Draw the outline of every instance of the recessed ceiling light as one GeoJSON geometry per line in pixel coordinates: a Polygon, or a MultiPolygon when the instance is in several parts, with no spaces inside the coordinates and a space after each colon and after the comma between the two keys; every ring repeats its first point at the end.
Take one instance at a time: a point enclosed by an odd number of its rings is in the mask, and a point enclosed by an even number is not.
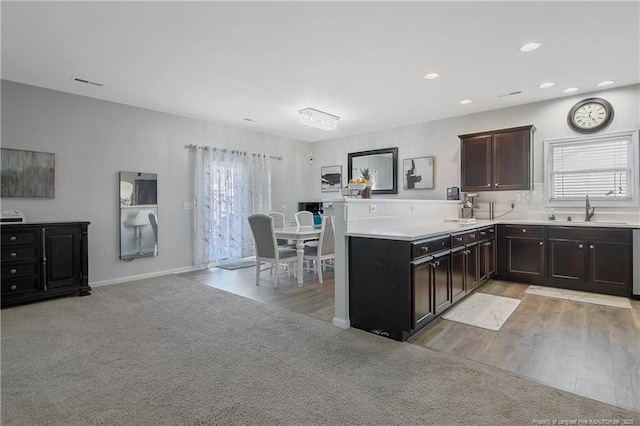
{"type": "Polygon", "coordinates": [[[601,87],[608,86],[614,83],[614,81],[609,80],[607,81],[603,81],[597,84],[598,87],[601,87]]]}
{"type": "Polygon", "coordinates": [[[564,89],[563,92],[566,93],[570,93],[578,91],[580,89],[577,87],[569,87],[571,88],[564,89]]]}
{"type": "Polygon", "coordinates": [[[468,99],[464,99],[466,100],[461,100],[459,103],[462,105],[466,105],[471,103],[472,101],[468,99]]]}
{"type": "Polygon", "coordinates": [[[545,82],[547,83],[540,84],[539,87],[540,88],[544,89],[552,87],[556,84],[552,82],[545,82]]]}
{"type": "Polygon", "coordinates": [[[527,52],[532,51],[538,49],[541,45],[541,43],[535,42],[531,42],[533,43],[528,43],[524,45],[520,48],[520,51],[527,52]]]}
{"type": "Polygon", "coordinates": [[[434,72],[433,73],[429,73],[424,76],[424,78],[430,80],[435,79],[439,77],[439,74],[434,72]]]}

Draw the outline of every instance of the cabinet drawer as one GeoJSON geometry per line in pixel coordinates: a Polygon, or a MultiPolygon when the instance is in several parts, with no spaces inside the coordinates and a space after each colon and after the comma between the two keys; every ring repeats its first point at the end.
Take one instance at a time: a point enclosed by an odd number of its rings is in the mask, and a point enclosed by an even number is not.
{"type": "Polygon", "coordinates": [[[496,237],[495,236],[495,230],[494,226],[489,226],[491,227],[480,228],[478,231],[478,237],[479,241],[482,241],[496,237]]]}
{"type": "Polygon", "coordinates": [[[37,257],[37,246],[32,244],[33,245],[16,246],[2,249],[2,253],[1,258],[2,262],[16,261],[35,260],[37,257]]]}
{"type": "Polygon", "coordinates": [[[37,239],[37,234],[35,230],[6,229],[2,229],[1,242],[3,247],[15,245],[28,244],[35,244],[37,239]]]}
{"type": "Polygon", "coordinates": [[[478,234],[477,230],[473,230],[475,231],[470,231],[462,233],[456,234],[451,235],[451,246],[456,247],[477,242],[478,238],[478,234]]]}
{"type": "Polygon", "coordinates": [[[19,279],[3,279],[1,287],[2,296],[8,296],[14,294],[26,292],[39,290],[39,277],[26,277],[19,279]]]}
{"type": "Polygon", "coordinates": [[[31,275],[38,275],[39,268],[37,262],[16,263],[12,262],[7,262],[2,264],[1,270],[1,274],[2,280],[9,279],[15,277],[21,277],[31,275]]]}
{"type": "Polygon", "coordinates": [[[518,225],[506,225],[506,236],[509,237],[535,238],[542,238],[544,235],[544,226],[518,225]]]}
{"type": "Polygon", "coordinates": [[[446,250],[450,248],[450,241],[449,237],[442,237],[418,242],[412,244],[412,258],[415,259],[426,255],[430,255],[437,252],[442,250],[446,250]]]}
{"type": "Polygon", "coordinates": [[[556,239],[582,240],[589,241],[605,241],[626,242],[630,242],[630,233],[628,229],[596,228],[574,227],[549,226],[548,233],[549,238],[556,239]]]}

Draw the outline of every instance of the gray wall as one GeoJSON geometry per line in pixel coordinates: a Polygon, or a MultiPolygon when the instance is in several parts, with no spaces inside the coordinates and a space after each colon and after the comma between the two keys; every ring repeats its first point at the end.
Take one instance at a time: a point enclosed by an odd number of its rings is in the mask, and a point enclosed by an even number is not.
{"type": "Polygon", "coordinates": [[[2,80],[1,88],[2,106],[1,125],[2,147],[55,153],[55,198],[51,200],[1,199],[1,209],[17,209],[24,212],[29,222],[86,220],[91,222],[89,229],[89,282],[95,285],[121,281],[128,277],[154,274],[192,267],[192,210],[183,210],[183,203],[193,199],[190,154],[185,144],[207,145],[225,147],[283,157],[283,161],[272,160],[272,207],[278,210],[282,204],[287,204],[286,217],[292,220],[299,201],[308,197],[303,181],[308,175],[309,164],[298,160],[308,157],[310,144],[230,127],[20,84],[2,80]],[[138,171],[158,174],[158,188],[159,256],[126,262],[119,260],[119,194],[118,171],[138,171]]]}
{"type": "MultiPolygon", "coordinates": [[[[545,139],[568,137],[577,135],[567,125],[567,113],[576,102],[587,97],[594,96],[603,97],[611,102],[615,110],[614,121],[605,131],[631,130],[640,128],[640,85],[634,85],[593,93],[568,96],[558,99],[447,119],[428,122],[313,143],[314,163],[312,174],[319,176],[319,168],[328,165],[341,165],[346,172],[347,153],[381,148],[398,147],[398,195],[380,195],[375,197],[389,198],[445,199],[447,187],[460,186],[460,143],[457,135],[534,124],[537,130],[534,135],[534,182],[543,183],[543,143],[545,139]],[[403,190],[402,179],[402,159],[425,156],[435,156],[434,189],[412,190],[403,190]]],[[[482,194],[483,198],[492,198],[496,201],[505,201],[515,196],[512,191],[482,194]]],[[[315,191],[314,196],[319,200],[328,199],[327,194],[322,194],[318,183],[313,186],[315,191]]]]}

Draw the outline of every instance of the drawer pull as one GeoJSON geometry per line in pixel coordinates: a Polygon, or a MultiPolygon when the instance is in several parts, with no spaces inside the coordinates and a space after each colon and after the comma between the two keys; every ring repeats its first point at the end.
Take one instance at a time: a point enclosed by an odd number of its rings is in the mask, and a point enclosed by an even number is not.
{"type": "Polygon", "coordinates": [[[525,233],[527,232],[526,229],[522,229],[522,232],[525,233]]]}
{"type": "Polygon", "coordinates": [[[578,248],[579,247],[581,250],[583,248],[583,244],[579,244],[578,248]]]}
{"type": "Polygon", "coordinates": [[[9,288],[13,291],[17,289],[16,285],[13,285],[9,288]]]}
{"type": "Polygon", "coordinates": [[[476,238],[476,235],[474,234],[470,234],[469,237],[473,239],[474,238],[476,238]]]}
{"type": "Polygon", "coordinates": [[[541,240],[539,243],[540,246],[543,246],[543,242],[541,240]]]}
{"type": "Polygon", "coordinates": [[[487,235],[486,234],[486,232],[482,231],[480,231],[480,235],[483,236],[487,235]]]}
{"type": "Polygon", "coordinates": [[[11,269],[10,272],[12,274],[16,274],[17,270],[14,268],[15,269],[11,269]]]}
{"type": "Polygon", "coordinates": [[[489,183],[488,182],[487,187],[490,187],[492,185],[489,183]]]}
{"type": "Polygon", "coordinates": [[[9,239],[11,240],[9,241],[15,242],[17,239],[18,238],[14,235],[12,235],[9,239]]]}
{"type": "Polygon", "coordinates": [[[17,254],[16,252],[12,252],[10,255],[10,257],[14,258],[18,255],[17,254]]]}
{"type": "Polygon", "coordinates": [[[429,249],[429,247],[427,246],[420,248],[425,252],[427,252],[429,249]]]}
{"type": "Polygon", "coordinates": [[[594,249],[595,247],[592,245],[590,245],[590,249],[594,249]]]}
{"type": "Polygon", "coordinates": [[[463,238],[461,237],[456,237],[456,241],[460,241],[459,242],[463,241],[463,238]]]}

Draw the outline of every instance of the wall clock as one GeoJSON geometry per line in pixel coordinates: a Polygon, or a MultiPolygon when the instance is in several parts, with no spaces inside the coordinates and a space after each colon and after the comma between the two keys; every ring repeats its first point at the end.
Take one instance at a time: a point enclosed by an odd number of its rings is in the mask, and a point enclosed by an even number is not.
{"type": "Polygon", "coordinates": [[[614,112],[612,105],[605,99],[593,97],[585,99],[575,104],[571,109],[568,114],[567,120],[570,127],[577,132],[582,133],[593,133],[601,130],[610,124],[613,118],[614,112]]]}

